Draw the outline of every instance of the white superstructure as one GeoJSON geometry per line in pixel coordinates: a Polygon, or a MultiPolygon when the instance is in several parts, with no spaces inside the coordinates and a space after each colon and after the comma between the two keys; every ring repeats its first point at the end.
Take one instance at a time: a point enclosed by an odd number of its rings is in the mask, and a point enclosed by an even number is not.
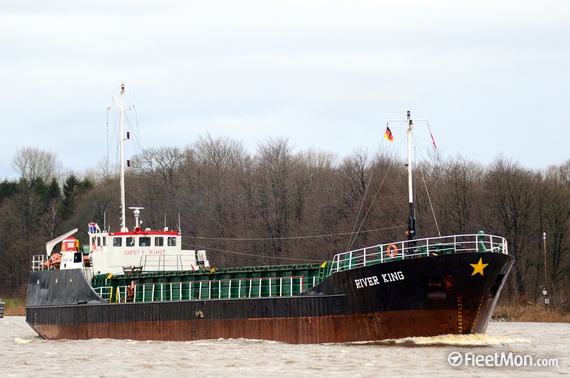
{"type": "Polygon", "coordinates": [[[119,105],[119,112],[120,132],[119,139],[121,155],[120,169],[121,205],[121,223],[119,232],[112,232],[105,230],[101,230],[97,223],[91,222],[88,226],[89,250],[80,248],[78,240],[72,237],[76,229],[50,241],[46,245],[46,257],[34,258],[33,269],[42,269],[46,267],[52,269],[85,269],[86,275],[90,276],[98,274],[117,274],[156,271],[185,271],[203,269],[210,269],[205,250],[182,250],[181,232],[171,231],[166,228],[162,230],[141,229],[139,220],[141,207],[130,207],[134,210],[135,226],[132,232],[126,227],[125,214],[125,190],[123,144],[127,138],[123,138],[123,118],[125,110],[123,106],[123,94],[126,87],[121,83],[119,105]],[[52,253],[52,248],[62,241],[61,253],[52,253]]]}
{"type": "Polygon", "coordinates": [[[93,273],[98,274],[104,273],[121,274],[128,271],[185,271],[209,268],[209,263],[204,250],[182,250],[181,233],[177,231],[141,229],[137,227],[134,231],[110,232],[100,230],[97,224],[91,222],[89,226],[90,255],[93,273]]]}

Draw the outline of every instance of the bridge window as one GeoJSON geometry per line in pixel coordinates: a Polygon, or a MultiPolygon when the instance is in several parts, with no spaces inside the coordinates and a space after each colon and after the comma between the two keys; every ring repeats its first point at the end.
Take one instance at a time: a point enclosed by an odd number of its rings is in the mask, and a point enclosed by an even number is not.
{"type": "Polygon", "coordinates": [[[157,246],[164,246],[164,238],[162,237],[155,237],[154,245],[157,246]]]}
{"type": "Polygon", "coordinates": [[[113,240],[113,246],[116,247],[121,247],[122,245],[122,238],[120,237],[114,237],[113,240]]]}
{"type": "Polygon", "coordinates": [[[126,240],[126,246],[134,246],[135,244],[135,242],[134,237],[127,237],[126,240]]]}
{"type": "Polygon", "coordinates": [[[176,237],[168,237],[168,246],[176,246],[176,237]]]}
{"type": "Polygon", "coordinates": [[[151,238],[149,237],[140,237],[139,240],[139,246],[143,247],[148,246],[150,246],[151,238]]]}

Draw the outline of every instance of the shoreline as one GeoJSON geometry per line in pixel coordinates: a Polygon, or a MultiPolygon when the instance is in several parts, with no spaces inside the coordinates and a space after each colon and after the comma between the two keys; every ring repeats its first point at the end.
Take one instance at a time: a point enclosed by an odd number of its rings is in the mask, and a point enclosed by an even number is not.
{"type": "Polygon", "coordinates": [[[4,310],[4,316],[25,316],[26,313],[25,308],[25,300],[16,299],[12,298],[1,299],[5,303],[4,310]]]}
{"type": "Polygon", "coordinates": [[[567,308],[559,306],[546,306],[542,304],[530,304],[528,305],[497,305],[493,311],[492,320],[495,321],[520,322],[549,322],[570,323],[570,314],[567,308]]]}

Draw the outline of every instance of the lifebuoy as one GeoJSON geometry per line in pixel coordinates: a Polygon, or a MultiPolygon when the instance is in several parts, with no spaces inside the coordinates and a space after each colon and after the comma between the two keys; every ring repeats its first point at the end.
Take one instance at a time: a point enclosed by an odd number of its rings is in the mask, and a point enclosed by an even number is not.
{"type": "Polygon", "coordinates": [[[48,260],[43,265],[49,269],[59,269],[62,259],[62,258],[61,254],[57,253],[53,253],[48,260]]]}
{"type": "Polygon", "coordinates": [[[398,252],[398,249],[394,244],[390,244],[387,248],[387,253],[388,257],[392,258],[397,256],[398,252]]]}

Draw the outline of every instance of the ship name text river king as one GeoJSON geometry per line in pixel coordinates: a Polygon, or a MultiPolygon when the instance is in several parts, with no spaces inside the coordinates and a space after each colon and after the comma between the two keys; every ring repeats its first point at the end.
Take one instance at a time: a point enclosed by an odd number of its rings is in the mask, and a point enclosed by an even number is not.
{"type": "Polygon", "coordinates": [[[401,281],[405,279],[405,277],[401,270],[396,272],[386,273],[380,275],[381,281],[377,276],[373,276],[356,279],[354,281],[357,289],[361,289],[363,288],[377,285],[381,283],[388,283],[397,281],[401,281]]]}

